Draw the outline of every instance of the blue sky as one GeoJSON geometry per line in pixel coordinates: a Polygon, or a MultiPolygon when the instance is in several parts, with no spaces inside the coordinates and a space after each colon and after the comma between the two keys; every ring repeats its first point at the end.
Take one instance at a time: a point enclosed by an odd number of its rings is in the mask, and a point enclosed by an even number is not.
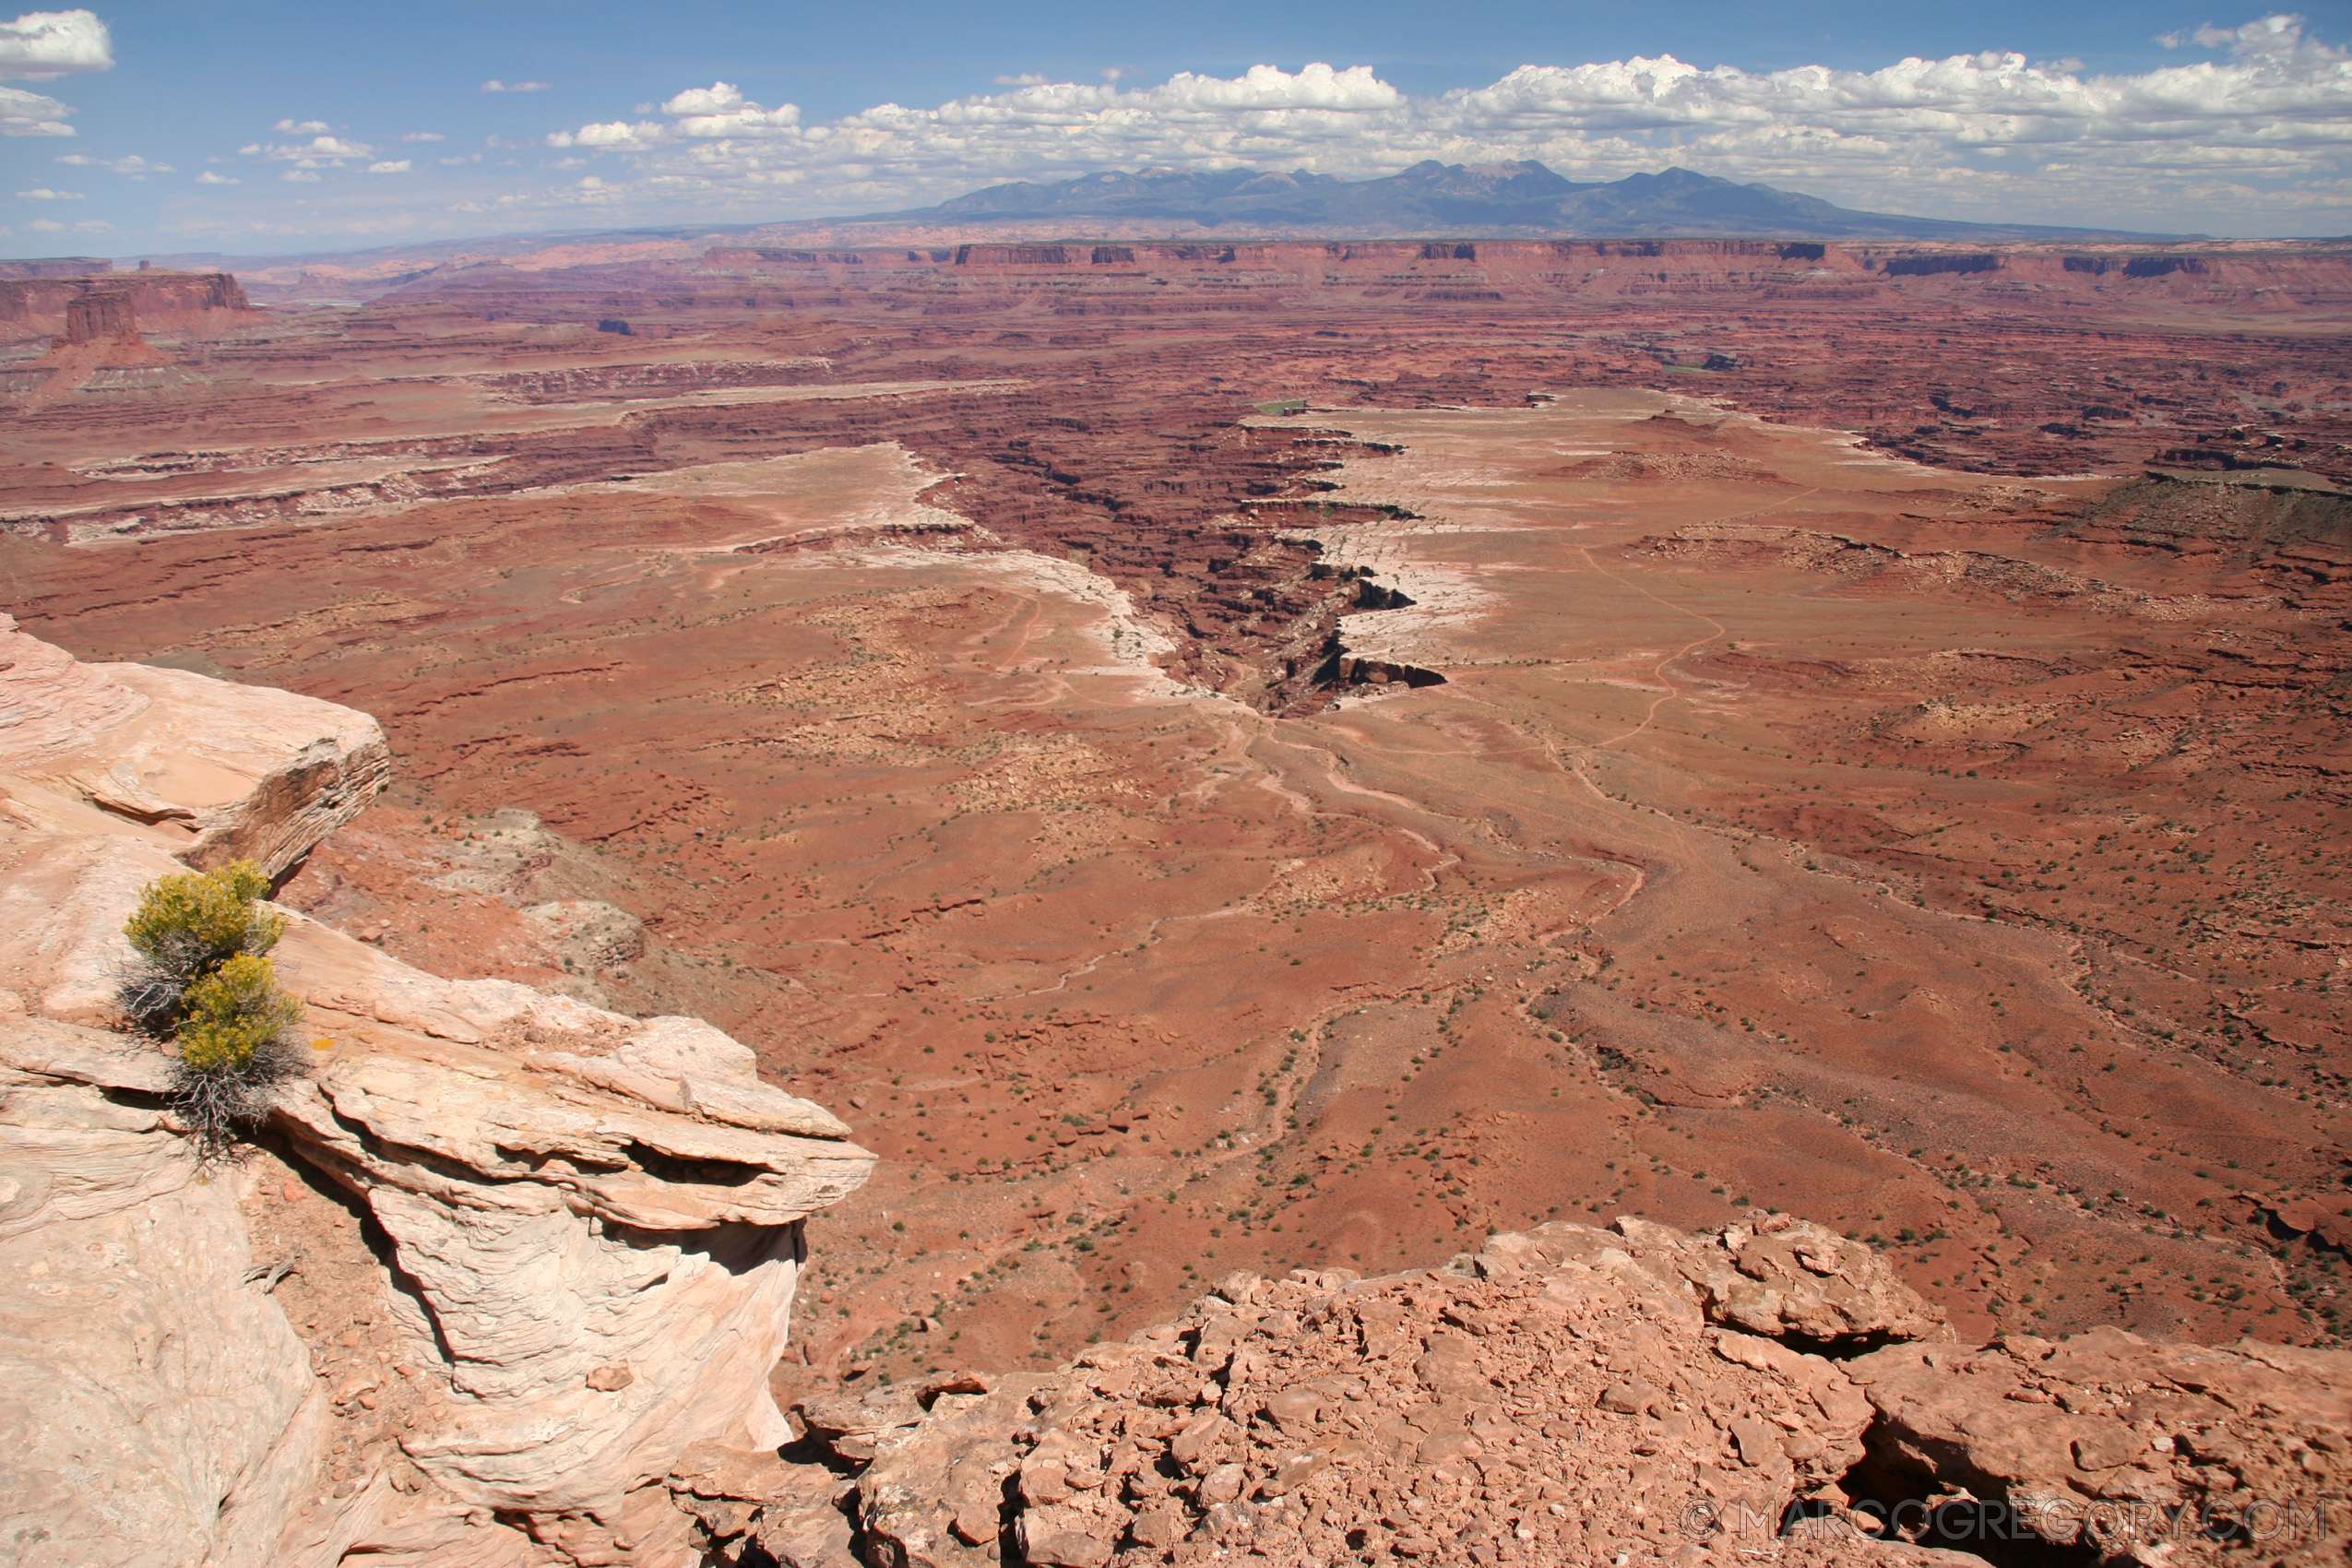
{"type": "Polygon", "coordinates": [[[1657,4],[1202,4],[1163,8],[1088,5],[608,3],[604,0],[434,0],[393,6],[262,0],[149,0],[0,18],[0,254],[279,253],[529,231],[786,220],[911,206],[985,184],[1149,163],[1306,168],[1358,178],[1418,161],[1538,157],[1574,178],[1608,178],[1673,163],[1892,211],[2228,233],[2346,233],[2352,218],[2352,6],[2224,10],[2209,3],[1946,4],[1693,0],[1657,4]]]}

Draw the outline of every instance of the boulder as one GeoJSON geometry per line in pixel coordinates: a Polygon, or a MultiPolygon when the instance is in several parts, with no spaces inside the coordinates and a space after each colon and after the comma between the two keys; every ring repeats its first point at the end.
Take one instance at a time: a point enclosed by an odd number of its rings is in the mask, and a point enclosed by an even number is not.
{"type": "Polygon", "coordinates": [[[1851,1346],[1952,1336],[1942,1313],[1902,1281],[1890,1264],[1869,1247],[1812,1222],[1784,1216],[1756,1216],[1747,1224],[1730,1227],[1674,1253],[1672,1265],[1701,1289],[1703,1309],[1712,1322],[1768,1336],[1802,1338],[1825,1346],[1851,1346]]]}
{"type": "Polygon", "coordinates": [[[1964,1489],[1978,1499],[1999,1501],[2021,1525],[2052,1545],[2092,1548],[2104,1558],[2169,1563],[2240,1561],[2251,1547],[2268,1563],[2341,1563],[2352,1543],[2352,1518],[2340,1503],[2352,1473],[2352,1353],[2242,1342],[2231,1348],[2152,1343],[2119,1328],[2105,1327],[2054,1342],[2015,1334],[1979,1348],[1922,1344],[1888,1347],[1846,1364],[1876,1412],[1870,1447],[1885,1470],[1930,1488],[1964,1489]]]}
{"type": "Polygon", "coordinates": [[[208,868],[241,858],[255,860],[273,876],[288,869],[323,837],[350,819],[389,780],[389,751],[376,720],[352,709],[274,688],[234,684],[186,671],[132,664],[85,664],[20,631],[12,618],[0,614],[0,776],[52,787],[126,823],[151,827],[158,842],[188,865],[208,868]]]}

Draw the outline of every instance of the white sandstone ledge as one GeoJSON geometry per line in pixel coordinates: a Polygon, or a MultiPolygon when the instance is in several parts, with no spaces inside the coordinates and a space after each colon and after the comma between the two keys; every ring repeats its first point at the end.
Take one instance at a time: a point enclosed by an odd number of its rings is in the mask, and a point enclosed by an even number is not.
{"type": "Polygon", "coordinates": [[[692,1522],[669,1505],[662,1479],[696,1442],[772,1446],[790,1437],[766,1381],[786,1345],[806,1216],[854,1192],[875,1163],[830,1111],[761,1081],[750,1049],[698,1019],[629,1017],[509,982],[434,977],[294,912],[274,958],[320,1049],[313,1074],[281,1090],[274,1125],[291,1151],[344,1189],[390,1240],[378,1293],[434,1395],[398,1445],[433,1485],[405,1492],[378,1474],[329,1495],[323,1470],[335,1416],[303,1339],[256,1284],[238,1182],[202,1170],[168,1109],[169,1061],[154,1044],[110,1031],[113,984],[130,955],[121,928],[154,877],[249,857],[282,873],[382,789],[389,766],[383,732],[367,715],[293,694],[140,666],[81,664],[0,617],[0,1420],[16,1437],[0,1462],[0,1517],[24,1567],[334,1564],[390,1539],[431,1561],[524,1564],[538,1550],[500,1518],[617,1562],[665,1561],[692,1522]]]}

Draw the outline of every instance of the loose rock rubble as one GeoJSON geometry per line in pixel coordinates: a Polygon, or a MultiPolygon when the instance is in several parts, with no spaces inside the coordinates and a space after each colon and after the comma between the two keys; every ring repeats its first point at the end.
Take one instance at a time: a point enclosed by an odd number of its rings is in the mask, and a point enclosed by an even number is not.
{"type": "Polygon", "coordinates": [[[1052,1568],[1253,1559],[1303,1566],[1397,1561],[1429,1564],[1970,1563],[2078,1544],[2118,1562],[2245,1562],[2239,1544],[2277,1547],[2263,1562],[2340,1561],[2345,1456],[2352,1452],[2352,1357],[2249,1344],[2234,1351],[2157,1346],[2109,1329],[2059,1344],[2019,1337],[1969,1351],[1871,1249],[1800,1220],[1761,1215],[1699,1236],[1628,1218],[1606,1230],[1561,1221],[1495,1237],[1445,1267],[1370,1278],[1301,1268],[1281,1281],[1232,1273],[1186,1314],[1048,1373],[954,1374],[805,1400],[790,1460],[706,1446],[691,1452],[669,1482],[718,1561],[816,1568],[963,1568],[1015,1561],[1052,1568]]]}
{"type": "MultiPolygon", "coordinates": [[[[1871,1404],[1835,1361],[1745,1330],[1754,1325],[1822,1343],[1942,1334],[1941,1320],[1867,1249],[1800,1221],[1764,1218],[1706,1237],[1628,1219],[1612,1231],[1560,1222],[1495,1238],[1448,1267],[1360,1280],[1347,1271],[1300,1270],[1281,1281],[1237,1272],[1182,1318],[1120,1344],[1093,1347],[1059,1372],[993,1378],[967,1373],[804,1403],[805,1443],[844,1471],[864,1466],[851,1501],[868,1563],[951,1566],[1020,1559],[1058,1568],[1195,1561],[1244,1552],[1294,1563],[1402,1560],[1483,1564],[1648,1560],[1750,1531],[1770,1545],[1792,1503],[1845,1507],[1835,1483],[1863,1457],[1871,1404]]],[[[1813,1556],[1909,1552],[1850,1533],[1803,1544],[1813,1556]]],[[[754,1536],[733,1519],[707,1532],[714,1548],[737,1554],[754,1536]]],[[[672,1491],[693,1498],[706,1483],[682,1467],[672,1491]]]]}
{"type": "Polygon", "coordinates": [[[853,1564],[851,1526],[843,1508],[852,1483],[820,1466],[792,1466],[767,1450],[747,1450],[707,1443],[689,1447],[669,1480],[674,1503],[698,1525],[703,1540],[716,1544],[734,1561],[758,1551],[776,1562],[802,1568],[853,1564]]]}
{"type": "MultiPolygon", "coordinates": [[[[1669,1267],[1696,1289],[1708,1320],[1756,1335],[1811,1342],[1813,1347],[1851,1350],[1884,1341],[1944,1339],[1952,1336],[1941,1310],[1918,1296],[1872,1249],[1813,1223],[1779,1216],[1763,1216],[1752,1222],[1694,1237],[1631,1217],[1618,1220],[1618,1230],[1639,1254],[1669,1267]]],[[[1483,1277],[1493,1277],[1576,1254],[1588,1242],[1572,1238],[1583,1228],[1546,1226],[1526,1236],[1493,1236],[1470,1265],[1483,1277]]]]}

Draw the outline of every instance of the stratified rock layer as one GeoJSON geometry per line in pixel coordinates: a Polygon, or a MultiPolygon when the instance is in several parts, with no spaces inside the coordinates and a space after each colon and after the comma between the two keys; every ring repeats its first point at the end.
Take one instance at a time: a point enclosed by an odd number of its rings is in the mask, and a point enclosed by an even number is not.
{"type": "Polygon", "coordinates": [[[10,1435],[0,1466],[7,1562],[31,1568],[200,1563],[271,1568],[278,1531],[308,1500],[326,1420],[326,1395],[312,1377],[303,1347],[275,1303],[244,1278],[251,1257],[234,1182],[209,1180],[156,1101],[168,1065],[155,1051],[101,1031],[21,1017],[0,1020],[0,1423],[10,1435]]]}
{"type": "Polygon", "coordinates": [[[400,1340],[334,1389],[270,1293],[301,1253],[254,1262],[246,1227],[247,1171],[202,1168],[171,1111],[171,1063],[159,1046],[104,1030],[126,916],[155,875],[244,855],[281,870],[351,814],[381,784],[387,755],[374,720],[329,703],[178,671],[88,665],[0,625],[0,906],[8,910],[0,992],[0,1363],[12,1443],[0,1466],[17,1563],[335,1564],[351,1555],[445,1562],[678,1562],[688,1521],[660,1482],[691,1443],[774,1444],[791,1436],[766,1379],[785,1347],[806,1217],[862,1183],[873,1162],[826,1110],[760,1082],[749,1049],[693,1017],[635,1019],[507,982],[443,980],[299,916],[274,955],[280,977],[307,999],[315,1071],[279,1092],[276,1133],[382,1228],[369,1310],[389,1313],[400,1340]],[[376,1409],[391,1372],[407,1392],[398,1446],[324,1470],[336,1420],[376,1409]]]}
{"type": "Polygon", "coordinates": [[[163,873],[251,858],[273,876],[283,873],[376,795],[388,776],[389,754],[381,728],[368,715],[297,694],[141,666],[82,664],[0,615],[0,984],[31,999],[36,1012],[89,1023],[107,1019],[116,974],[131,956],[121,927],[142,885],[163,873]]]}

